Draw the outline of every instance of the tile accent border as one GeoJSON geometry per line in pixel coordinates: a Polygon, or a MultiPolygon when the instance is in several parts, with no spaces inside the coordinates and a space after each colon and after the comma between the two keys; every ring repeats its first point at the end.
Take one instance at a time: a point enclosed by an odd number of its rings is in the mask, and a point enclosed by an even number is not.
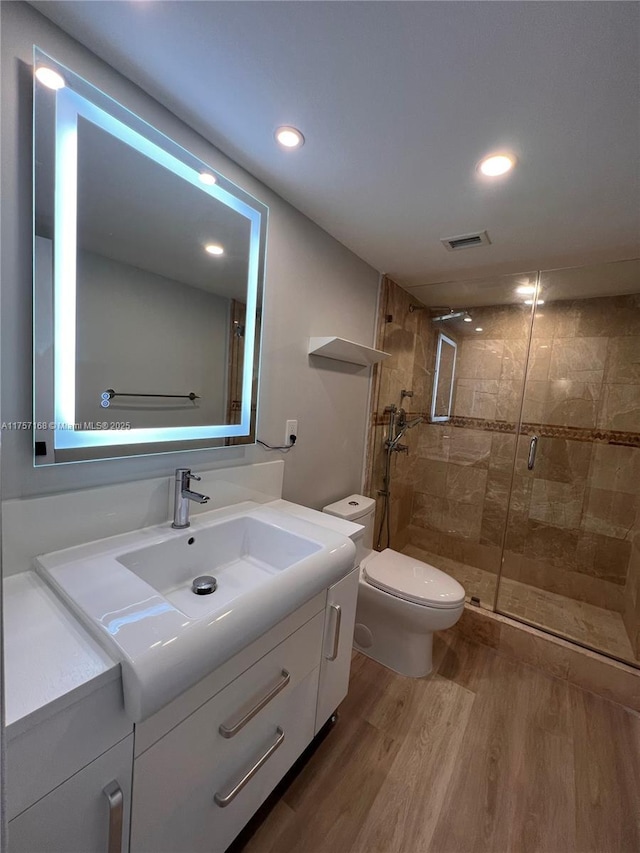
{"type": "Polygon", "coordinates": [[[504,656],[520,661],[578,686],[603,698],[640,713],[640,670],[534,628],[490,611],[466,604],[462,617],[453,629],[466,639],[488,646],[504,656]]]}
{"type": "MultiPolygon", "coordinates": [[[[524,435],[534,433],[541,437],[634,447],[640,447],[640,433],[611,430],[604,430],[538,423],[523,422],[520,426],[519,434],[524,435]]],[[[518,424],[514,422],[455,416],[448,421],[432,424],[425,413],[417,412],[406,412],[409,418],[424,415],[426,425],[450,426],[456,428],[472,429],[482,431],[516,434],[518,430],[518,424]]],[[[372,426],[381,426],[386,424],[387,415],[380,413],[374,413],[372,420],[372,426]]]]}

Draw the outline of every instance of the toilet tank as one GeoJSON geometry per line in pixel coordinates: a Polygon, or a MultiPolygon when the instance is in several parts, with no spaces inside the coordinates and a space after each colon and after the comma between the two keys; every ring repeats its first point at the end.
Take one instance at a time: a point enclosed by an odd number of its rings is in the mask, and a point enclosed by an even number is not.
{"type": "Polygon", "coordinates": [[[356,543],[356,562],[358,566],[362,560],[373,548],[375,505],[375,499],[358,494],[354,494],[324,507],[322,512],[365,526],[364,534],[356,543]]]}

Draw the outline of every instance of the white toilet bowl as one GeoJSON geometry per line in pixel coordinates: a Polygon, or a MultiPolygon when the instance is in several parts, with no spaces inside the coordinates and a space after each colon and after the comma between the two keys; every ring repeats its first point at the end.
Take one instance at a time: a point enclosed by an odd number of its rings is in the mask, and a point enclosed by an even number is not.
{"type": "Polygon", "coordinates": [[[464,608],[464,590],[457,581],[428,564],[388,549],[380,553],[372,552],[361,565],[354,643],[357,649],[395,671],[407,676],[420,677],[429,674],[432,669],[433,633],[453,626],[461,616],[464,608]]]}
{"type": "Polygon", "coordinates": [[[403,675],[417,677],[428,675],[432,669],[433,633],[453,626],[461,616],[464,608],[464,589],[457,581],[433,566],[389,549],[379,552],[372,551],[374,499],[353,495],[345,499],[325,507],[323,511],[365,525],[365,530],[358,554],[360,561],[360,576],[354,640],[355,648],[378,662],[403,675]]]}

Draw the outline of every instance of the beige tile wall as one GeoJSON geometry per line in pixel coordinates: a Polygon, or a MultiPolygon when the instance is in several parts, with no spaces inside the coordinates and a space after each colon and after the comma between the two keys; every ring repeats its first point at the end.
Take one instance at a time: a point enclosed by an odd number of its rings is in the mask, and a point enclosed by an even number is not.
{"type": "MultiPolygon", "coordinates": [[[[398,549],[409,543],[497,574],[506,531],[504,574],[528,584],[623,613],[633,648],[640,649],[640,448],[564,438],[540,439],[534,472],[525,467],[530,438],[493,430],[445,423],[422,425],[407,434],[410,456],[394,455],[392,462],[392,543],[398,549]],[[510,493],[514,453],[517,460],[510,493]]],[[[640,295],[554,302],[538,309],[533,330],[523,414],[524,423],[599,430],[640,431],[640,295]]],[[[531,315],[521,305],[473,309],[474,323],[485,331],[448,327],[446,333],[459,341],[453,416],[516,424],[520,412],[531,315]]],[[[380,422],[385,405],[400,404],[400,389],[413,389],[415,397],[402,401],[409,412],[425,413],[429,410],[437,331],[427,311],[408,313],[412,297],[388,279],[384,286],[381,313],[392,320],[381,323],[378,345],[394,355],[377,370],[372,423],[380,422]]],[[[374,496],[382,485],[383,448],[387,427],[373,424],[368,490],[374,496]]]]}
{"type": "MultiPolygon", "coordinates": [[[[505,528],[512,468],[515,450],[515,436],[443,423],[421,425],[417,452],[424,479],[415,485],[413,507],[409,537],[412,544],[471,564],[495,573],[499,570],[502,540],[505,528]]],[[[526,344],[530,326],[530,312],[522,306],[479,308],[473,310],[474,324],[458,323],[454,333],[459,341],[453,409],[454,417],[516,422],[519,413],[527,351],[526,344]],[[484,331],[476,334],[475,327],[481,327],[484,331]]]]}
{"type": "MultiPolygon", "coordinates": [[[[514,487],[521,497],[520,516],[511,511],[504,570],[506,576],[623,613],[632,645],[637,653],[639,616],[637,592],[640,558],[632,554],[640,507],[640,448],[614,444],[546,438],[540,441],[533,479],[526,469],[528,438],[520,437],[514,487]]],[[[523,411],[524,422],[640,433],[640,298],[636,295],[558,302],[542,307],[533,325],[532,356],[523,411]]]]}
{"type": "MultiPolygon", "coordinates": [[[[425,413],[429,407],[436,337],[427,311],[409,312],[409,306],[417,301],[391,280],[385,277],[382,286],[377,346],[392,356],[375,367],[374,376],[366,488],[367,494],[376,498],[376,539],[380,526],[383,502],[377,492],[383,488],[385,455],[384,444],[388,434],[388,420],[383,410],[389,405],[404,406],[409,416],[425,413]],[[401,389],[413,391],[413,396],[401,399],[401,389]]],[[[391,538],[393,547],[400,550],[408,540],[408,529],[411,516],[415,485],[423,481],[425,474],[417,454],[420,426],[406,432],[403,443],[409,446],[409,454],[393,453],[391,461],[391,538]]],[[[386,534],[381,543],[381,547],[387,547],[386,534]]]]}
{"type": "MultiPolygon", "coordinates": [[[[411,543],[497,573],[500,563],[500,548],[507,524],[504,574],[521,581],[614,610],[625,611],[631,596],[625,594],[631,547],[631,531],[640,510],[640,452],[637,448],[547,437],[540,440],[534,472],[526,470],[529,437],[520,436],[510,505],[511,472],[516,444],[515,435],[442,424],[422,426],[417,450],[424,480],[415,484],[410,536],[411,543]]],[[[534,325],[523,419],[534,423],[590,428],[640,430],[640,313],[636,296],[554,303],[540,311],[534,325]]],[[[474,309],[474,320],[486,330],[480,335],[469,334],[460,342],[454,410],[454,416],[515,423],[518,419],[526,358],[527,316],[520,307],[474,309]]]]}

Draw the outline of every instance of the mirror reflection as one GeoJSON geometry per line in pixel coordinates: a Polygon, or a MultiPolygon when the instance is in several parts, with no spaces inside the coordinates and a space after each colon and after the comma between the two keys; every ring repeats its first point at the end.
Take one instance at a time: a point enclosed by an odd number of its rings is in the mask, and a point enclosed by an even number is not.
{"type": "Polygon", "coordinates": [[[103,421],[103,393],[110,393],[109,419],[130,421],[133,428],[219,424],[226,423],[227,361],[230,334],[230,300],[245,301],[250,245],[250,220],[84,119],[78,121],[78,233],[76,287],[76,418],[81,421],[103,421]]]}
{"type": "Polygon", "coordinates": [[[54,92],[36,81],[35,170],[35,378],[36,464],[200,447],[253,440],[262,275],[267,209],[67,70],[41,56],[60,70],[67,85],[54,92]]]}

